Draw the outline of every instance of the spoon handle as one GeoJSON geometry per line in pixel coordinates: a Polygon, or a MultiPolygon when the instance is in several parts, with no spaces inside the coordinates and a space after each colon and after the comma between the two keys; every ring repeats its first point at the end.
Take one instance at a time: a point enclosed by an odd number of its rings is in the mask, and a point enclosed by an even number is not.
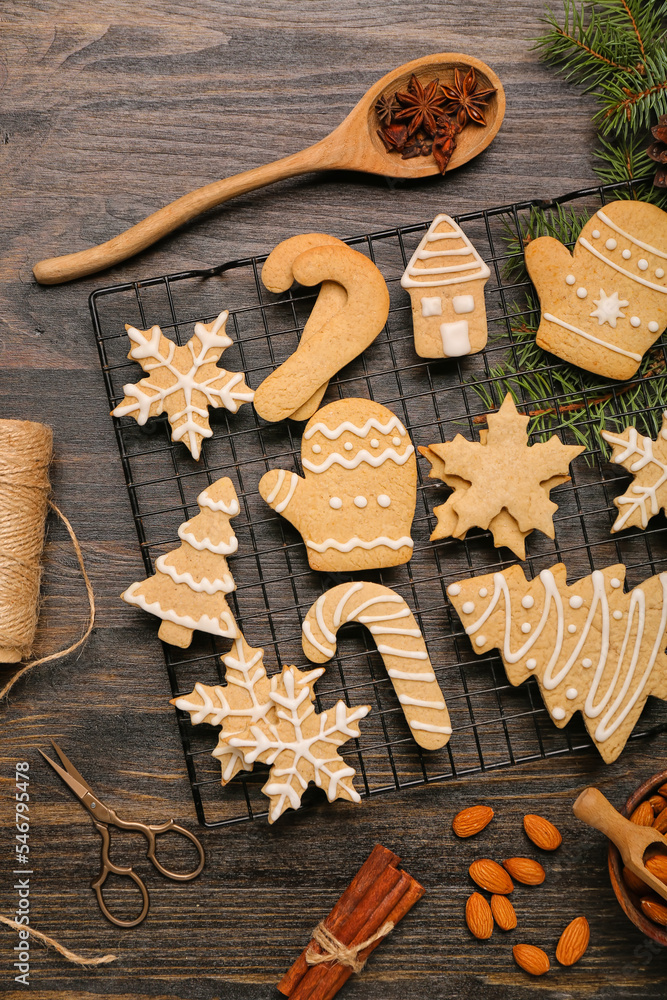
{"type": "Polygon", "coordinates": [[[640,828],[621,815],[597,788],[589,787],[580,794],[573,806],[573,813],[582,821],[606,835],[618,847],[625,864],[632,853],[632,848],[639,852],[640,862],[645,848],[645,844],[639,845],[637,841],[641,838],[640,828]]]}
{"type": "Polygon", "coordinates": [[[208,184],[170,203],[124,232],[101,244],[82,251],[40,261],[32,269],[38,283],[50,285],[62,283],[92,274],[125,260],[149,246],[200,214],[232,198],[283,179],[316,170],[336,168],[325,139],[314,145],[289,156],[254,169],[208,184]]]}

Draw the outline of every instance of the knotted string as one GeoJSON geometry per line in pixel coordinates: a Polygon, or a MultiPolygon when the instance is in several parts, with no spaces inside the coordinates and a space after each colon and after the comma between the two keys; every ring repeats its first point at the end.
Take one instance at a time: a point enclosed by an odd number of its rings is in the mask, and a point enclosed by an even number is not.
{"type": "Polygon", "coordinates": [[[116,960],[117,956],[113,954],[109,954],[94,958],[86,958],[70,950],[52,938],[28,925],[20,924],[16,921],[0,914],[0,922],[13,929],[26,931],[31,936],[36,938],[42,942],[48,947],[52,947],[69,961],[80,966],[97,966],[110,963],[116,960]]]}
{"type": "Polygon", "coordinates": [[[348,946],[339,941],[326,927],[323,921],[319,923],[312,933],[312,941],[305,957],[308,965],[316,965],[327,962],[335,962],[348,967],[355,973],[360,973],[367,961],[358,959],[359,953],[386,936],[394,929],[395,924],[391,921],[386,921],[375,934],[359,944],[348,946]],[[319,945],[324,954],[318,954],[312,950],[312,943],[319,945]]]}

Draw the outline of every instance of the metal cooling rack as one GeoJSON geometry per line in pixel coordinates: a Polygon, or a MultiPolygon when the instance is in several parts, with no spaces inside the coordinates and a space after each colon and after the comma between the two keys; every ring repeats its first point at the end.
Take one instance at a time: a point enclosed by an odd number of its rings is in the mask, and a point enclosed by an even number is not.
{"type": "MultiPolygon", "coordinates": [[[[414,743],[388,677],[366,629],[352,624],[339,636],[337,655],[317,685],[318,710],[338,700],[373,705],[359,740],[344,745],[342,753],[358,771],[357,787],[367,795],[443,780],[574,751],[592,745],[578,716],[562,731],[549,720],[534,680],[512,689],[497,655],[476,657],[446,596],[446,585],[459,578],[497,570],[515,561],[507,549],[495,550],[489,532],[471,532],[465,541],[430,542],[434,505],[444,501],[448,490],[428,477],[428,463],[420,461],[413,559],[403,566],[364,575],[399,591],[415,611],[452,717],[453,737],[444,750],[425,753],[414,743]]],[[[196,495],[223,474],[233,479],[242,510],[232,523],[240,544],[229,565],[238,587],[229,602],[250,645],[264,647],[267,672],[278,671],[283,663],[306,664],[301,647],[301,622],[317,596],[349,575],[328,576],[310,571],[300,535],[262,501],[256,486],[264,472],[277,466],[300,472],[300,424],[267,425],[245,404],[236,415],[222,410],[209,411],[214,436],[204,442],[201,462],[195,463],[182,443],[171,444],[166,418],[151,419],[143,428],[127,417],[113,421],[146,572],[151,575],[156,557],[176,546],[178,524],[197,513],[196,495]]],[[[517,346],[511,327],[520,318],[526,284],[508,279],[508,231],[520,239],[521,226],[532,206],[553,207],[559,203],[592,212],[613,197],[620,184],[583,190],[551,202],[527,202],[456,216],[491,269],[486,296],[490,338],[485,352],[470,357],[428,362],[414,355],[410,301],[398,280],[430,222],[351,238],[347,242],[376,262],[387,282],[392,302],[386,327],[371,347],[333,379],[324,402],[344,396],[369,396],[398,413],[417,445],[449,439],[459,432],[474,440],[487,409],[482,396],[498,379],[491,369],[517,346]]],[[[191,338],[195,321],[210,320],[226,307],[231,312],[227,328],[234,341],[221,360],[226,369],[243,371],[253,388],[294,350],[317,293],[299,288],[276,298],[260,284],[260,257],[99,289],[90,296],[90,308],[111,407],[123,397],[122,385],[141,378],[140,366],[127,360],[126,322],[146,329],[155,323],[180,344],[191,338]]],[[[665,519],[653,518],[648,529],[610,536],[614,500],[627,480],[594,449],[572,463],[572,481],[552,492],[558,506],[555,542],[536,532],[528,536],[525,569],[531,576],[563,559],[570,581],[617,561],[627,564],[629,587],[666,568],[665,519]]],[[[192,726],[185,712],[178,719],[198,819],[210,827],[266,816],[266,800],[260,791],[267,770],[260,764],[222,789],[218,762],[210,756],[218,731],[206,725],[192,726]]],[[[174,695],[190,692],[196,681],[212,684],[224,681],[220,656],[230,645],[197,631],[188,651],[164,645],[165,660],[174,695]]],[[[580,372],[545,353],[540,375],[546,394],[533,408],[551,407],[564,399],[552,378],[558,369],[568,370],[586,401],[580,425],[597,423],[580,372]]],[[[667,704],[650,699],[633,739],[667,728],[667,704]]],[[[637,411],[652,416],[641,389],[637,411]]],[[[324,794],[313,788],[303,799],[318,801],[324,794]]],[[[564,440],[573,443],[566,428],[557,426],[564,440]]],[[[604,389],[616,400],[619,384],[604,389]]]]}

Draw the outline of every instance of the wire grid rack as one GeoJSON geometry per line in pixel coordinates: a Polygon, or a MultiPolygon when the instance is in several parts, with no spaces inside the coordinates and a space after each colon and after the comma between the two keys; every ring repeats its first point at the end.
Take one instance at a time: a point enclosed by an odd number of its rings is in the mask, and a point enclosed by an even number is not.
{"type": "MultiPolygon", "coordinates": [[[[449,583],[463,577],[495,571],[515,561],[508,549],[495,550],[489,532],[471,531],[465,540],[428,541],[436,522],[432,510],[449,493],[443,485],[428,479],[428,463],[420,461],[417,509],[413,525],[414,555],[407,565],[362,575],[398,590],[415,611],[452,718],[453,736],[445,749],[425,753],[414,743],[374,642],[365,628],[352,624],[339,636],[338,652],[317,684],[317,710],[332,706],[336,700],[373,706],[358,740],[344,744],[341,753],[357,771],[356,785],[365,796],[458,777],[592,747],[578,714],[562,731],[548,717],[533,679],[515,689],[508,684],[499,655],[476,656],[445,593],[449,583]]],[[[118,445],[147,576],[153,572],[156,558],[176,545],[178,524],[197,513],[196,495],[217,477],[232,477],[242,510],[232,523],[240,544],[229,564],[238,588],[229,601],[249,645],[263,647],[269,674],[286,664],[306,665],[301,645],[301,622],[318,595],[350,575],[329,576],[310,571],[300,534],[264,503],[257,482],[268,468],[283,468],[300,473],[300,423],[265,424],[247,404],[236,414],[209,410],[214,436],[204,442],[201,460],[195,463],[184,445],[171,442],[166,418],[152,419],[142,428],[129,418],[114,419],[118,445]]],[[[391,304],[387,326],[370,348],[332,380],[323,403],[345,396],[368,396],[396,411],[417,445],[451,439],[457,432],[475,440],[488,408],[483,399],[497,380],[492,366],[518,347],[511,328],[526,312],[526,283],[508,279],[508,233],[517,237],[532,206],[552,207],[559,203],[591,212],[616,196],[617,184],[572,193],[553,202],[525,202],[455,217],[492,269],[486,292],[490,342],[483,353],[459,359],[427,362],[415,356],[409,296],[400,286],[400,276],[429,222],[356,237],[346,241],[375,262],[388,282],[391,304]]],[[[194,323],[230,309],[227,331],[235,341],[221,359],[225,369],[242,371],[253,388],[294,351],[317,292],[297,287],[279,297],[265,290],[259,277],[264,256],[99,289],[90,296],[91,313],[111,407],[123,398],[123,383],[139,381],[139,366],[128,360],[125,322],[145,329],[156,324],[181,345],[191,337],[194,323]]],[[[664,517],[653,518],[648,529],[610,536],[614,500],[628,479],[593,449],[573,461],[571,482],[556,488],[555,541],[535,531],[527,540],[526,575],[533,576],[562,559],[571,581],[617,561],[626,564],[629,587],[666,567],[664,517]]],[[[211,757],[218,731],[207,725],[192,726],[186,712],[177,715],[199,823],[211,827],[266,816],[265,766],[242,772],[223,789],[217,760],[211,757]]],[[[196,683],[225,683],[220,656],[230,644],[197,631],[188,650],[162,644],[173,695],[189,693],[196,683]]],[[[563,399],[553,377],[558,368],[569,367],[585,401],[579,426],[600,422],[590,409],[590,392],[578,370],[545,353],[540,376],[546,394],[532,408],[552,407],[563,399]]],[[[632,739],[667,729],[667,705],[651,698],[632,739]]],[[[655,417],[640,392],[636,409],[647,418],[655,417]]],[[[323,800],[323,792],[309,788],[303,802],[323,800]]],[[[565,426],[554,425],[566,442],[574,443],[565,426]]],[[[613,407],[620,385],[609,384],[613,407]]]]}

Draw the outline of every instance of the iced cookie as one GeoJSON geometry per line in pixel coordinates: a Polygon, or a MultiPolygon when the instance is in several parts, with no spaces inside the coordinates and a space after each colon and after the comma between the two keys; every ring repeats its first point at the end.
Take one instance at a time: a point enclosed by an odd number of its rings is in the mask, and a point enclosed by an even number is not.
{"type": "Polygon", "coordinates": [[[631,526],[645,529],[650,519],[661,510],[667,511],[667,410],[663,415],[662,427],[655,441],[638,433],[635,427],[627,427],[620,435],[607,431],[602,432],[603,439],[613,446],[611,460],[633,474],[633,481],[624,494],[613,501],[619,512],[611,530],[612,534],[631,526]]]}
{"type": "Polygon", "coordinates": [[[290,521],[303,536],[310,566],[315,570],[337,572],[394,566],[407,562],[412,556],[413,544],[410,533],[416,502],[416,463],[413,446],[402,422],[386,407],[367,399],[347,398],[329,404],[317,412],[306,426],[302,440],[302,460],[304,479],[287,470],[273,470],[263,475],[259,485],[260,494],[272,508],[290,521]]]}
{"type": "Polygon", "coordinates": [[[515,686],[535,675],[549,714],[559,729],[565,726],[576,711],[581,712],[586,728],[606,763],[618,758],[650,695],[667,700],[667,659],[665,653],[667,622],[667,573],[653,576],[629,593],[624,593],[625,566],[621,564],[598,570],[568,587],[566,567],[560,563],[529,582],[519,566],[457,582],[446,590],[470,638],[475,652],[482,656],[498,648],[509,680],[515,686]]]}
{"type": "Polygon", "coordinates": [[[461,228],[449,216],[442,214],[436,217],[412,257],[401,279],[401,285],[408,290],[411,298],[415,346],[418,355],[427,358],[457,357],[479,352],[487,343],[487,324],[484,294],[484,287],[490,275],[490,270],[461,228]]]}
{"type": "Polygon", "coordinates": [[[194,336],[183,346],[178,346],[163,335],[159,325],[143,331],[130,326],[125,326],[132,346],[127,357],[138,362],[149,377],[123,387],[125,398],[111,413],[115,417],[131,416],[142,426],[151,417],[166,413],[172,430],[172,441],[182,441],[190,451],[194,459],[199,459],[203,439],[212,436],[207,407],[223,407],[235,413],[242,403],[252,401],[254,395],[245,382],[243,374],[229,372],[217,366],[218,359],[233,341],[224,333],[229,311],[224,311],[211,323],[195,323],[194,336]]]}
{"type": "Polygon", "coordinates": [[[561,358],[598,375],[616,379],[628,379],[635,374],[645,352],[650,348],[667,324],[667,214],[653,204],[637,201],[619,200],[597,211],[584,227],[572,253],[556,239],[544,236],[529,242],[525,250],[526,266],[538,293],[542,311],[536,344],[561,358]]]}
{"type": "Polygon", "coordinates": [[[185,649],[191,644],[193,631],[198,630],[229,638],[236,638],[239,632],[225,596],[236,588],[225,558],[237,551],[238,542],[229,520],[239,513],[239,504],[231,479],[222,478],[200,493],[196,500],[201,513],[180,525],[177,532],[182,544],[176,549],[157,558],[155,574],[144,581],[132,583],[121,596],[126,603],[135,605],[163,620],[157,635],[164,641],[185,649]]]}
{"type": "Polygon", "coordinates": [[[369,346],[384,326],[389,312],[389,295],[385,281],[377,267],[367,257],[344,244],[317,245],[298,255],[291,263],[293,278],[303,285],[309,286],[332,281],[344,288],[347,298],[343,307],[332,315],[306,339],[302,338],[296,351],[261,383],[255,394],[254,403],[257,413],[266,420],[273,422],[287,418],[309,402],[317,391],[335,374],[369,346]]]}
{"type": "Polygon", "coordinates": [[[374,637],[416,743],[426,749],[438,749],[447,744],[452,732],[448,710],[431,664],[422,634],[410,609],[402,597],[389,588],[375,583],[342,583],[323,594],[310,609],[304,622],[302,641],[305,654],[312,662],[326,662],[336,653],[336,633],[343,625],[354,621],[365,625],[374,637]]]}

